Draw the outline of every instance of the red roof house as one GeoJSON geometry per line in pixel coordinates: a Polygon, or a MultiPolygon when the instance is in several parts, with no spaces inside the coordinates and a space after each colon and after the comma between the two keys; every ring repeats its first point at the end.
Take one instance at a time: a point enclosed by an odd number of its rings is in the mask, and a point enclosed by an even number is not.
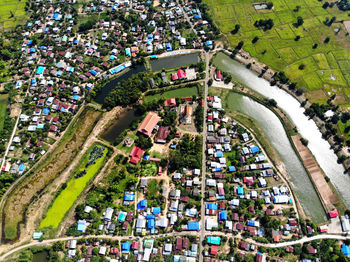
{"type": "Polygon", "coordinates": [[[338,211],[336,209],[334,210],[329,212],[330,217],[333,218],[340,216],[339,215],[338,211]]]}
{"type": "Polygon", "coordinates": [[[164,101],[164,106],[167,107],[171,107],[176,106],[176,99],[174,98],[170,98],[164,101]]]}
{"type": "Polygon", "coordinates": [[[217,70],[215,76],[215,80],[217,81],[221,81],[222,79],[222,75],[220,70],[217,70]]]}
{"type": "Polygon", "coordinates": [[[130,161],[128,162],[135,164],[137,164],[139,161],[141,157],[144,152],[145,151],[140,148],[136,146],[134,146],[129,156],[131,157],[130,161]]]}
{"type": "Polygon", "coordinates": [[[154,128],[160,120],[160,118],[157,114],[153,112],[149,112],[138,128],[138,132],[142,133],[147,136],[150,136],[154,128]]]}
{"type": "Polygon", "coordinates": [[[179,80],[184,79],[186,78],[186,74],[182,69],[178,69],[177,72],[178,78],[179,80]]]}
{"type": "Polygon", "coordinates": [[[210,249],[210,254],[212,257],[216,257],[218,252],[218,246],[211,246],[210,249]]]}

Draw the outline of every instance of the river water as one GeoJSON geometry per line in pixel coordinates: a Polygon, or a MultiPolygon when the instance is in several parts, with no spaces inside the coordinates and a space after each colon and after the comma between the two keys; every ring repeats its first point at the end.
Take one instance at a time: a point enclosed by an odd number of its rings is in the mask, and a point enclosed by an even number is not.
{"type": "Polygon", "coordinates": [[[271,111],[269,109],[246,96],[231,92],[227,98],[228,106],[229,108],[243,113],[255,119],[259,126],[279,155],[286,168],[295,191],[307,215],[311,217],[313,221],[317,223],[325,221],[326,217],[324,210],[316,192],[302,164],[293,149],[282,125],[278,117],[271,111]]]}
{"type": "MultiPolygon", "coordinates": [[[[219,53],[214,59],[214,63],[221,69],[231,74],[235,79],[268,98],[272,98],[277,101],[278,106],[287,114],[296,126],[300,134],[309,141],[308,147],[325,173],[330,179],[332,183],[341,196],[343,201],[347,207],[350,207],[350,176],[344,174],[344,170],[343,166],[337,163],[337,157],[331,149],[329,143],[322,138],[322,135],[315,123],[303,114],[304,110],[296,99],[283,90],[282,90],[275,86],[270,86],[270,83],[264,79],[258,77],[257,74],[247,69],[247,68],[223,53],[219,53]]],[[[308,190],[305,186],[302,190],[308,190]]]]}

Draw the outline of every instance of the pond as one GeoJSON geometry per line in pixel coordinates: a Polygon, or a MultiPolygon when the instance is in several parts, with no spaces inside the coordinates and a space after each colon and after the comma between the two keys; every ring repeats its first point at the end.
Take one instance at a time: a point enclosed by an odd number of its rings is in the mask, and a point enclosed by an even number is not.
{"type": "Polygon", "coordinates": [[[101,90],[98,94],[95,99],[95,103],[96,102],[100,104],[103,104],[104,100],[107,96],[113,89],[115,87],[122,81],[125,80],[127,80],[135,74],[146,71],[146,69],[144,65],[140,65],[129,69],[130,70],[122,74],[116,78],[107,83],[105,86],[103,86],[101,90]]]}
{"type": "Polygon", "coordinates": [[[197,53],[192,53],[183,55],[179,55],[175,56],[160,58],[155,60],[151,60],[150,63],[152,71],[159,71],[159,70],[172,68],[184,66],[192,64],[197,63],[200,61],[200,52],[195,52],[197,53]]]}
{"type": "Polygon", "coordinates": [[[115,122],[111,124],[101,136],[103,139],[111,143],[114,143],[115,139],[126,129],[130,128],[131,125],[134,120],[138,120],[143,116],[138,114],[137,114],[135,110],[127,110],[129,111],[122,112],[115,121],[115,122]]]}
{"type": "Polygon", "coordinates": [[[323,207],[313,186],[303,166],[291,145],[283,127],[278,117],[271,111],[269,109],[246,96],[231,92],[227,97],[228,107],[233,110],[238,111],[256,120],[259,126],[272,145],[276,150],[284,164],[291,181],[294,189],[307,215],[311,217],[315,223],[319,223],[325,221],[326,217],[323,207]]]}
{"type": "Polygon", "coordinates": [[[275,86],[270,86],[270,83],[264,79],[257,76],[257,74],[248,69],[244,66],[223,53],[219,53],[214,60],[214,64],[218,66],[223,71],[230,73],[235,79],[268,98],[272,98],[277,101],[278,106],[285,112],[294,123],[302,137],[303,137],[309,141],[308,147],[325,173],[329,178],[341,197],[344,203],[348,207],[350,207],[350,176],[344,174],[344,170],[343,166],[337,163],[337,157],[331,149],[329,143],[322,138],[322,135],[315,123],[306,116],[304,114],[304,108],[302,108],[297,100],[286,92],[275,86]]]}

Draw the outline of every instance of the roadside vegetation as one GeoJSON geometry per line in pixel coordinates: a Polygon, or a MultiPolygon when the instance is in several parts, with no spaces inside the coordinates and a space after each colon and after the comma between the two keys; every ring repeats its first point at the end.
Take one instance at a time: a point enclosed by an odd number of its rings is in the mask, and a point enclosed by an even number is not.
{"type": "Polygon", "coordinates": [[[75,172],[73,172],[71,180],[66,183],[62,185],[57,197],[48,211],[45,217],[40,224],[40,228],[44,228],[48,227],[56,229],[68,211],[82,192],[91,179],[96,175],[97,175],[103,164],[108,151],[106,147],[99,145],[93,145],[86,154],[82,157],[81,162],[75,172]]]}
{"type": "Polygon", "coordinates": [[[101,113],[90,108],[85,108],[78,117],[78,121],[75,121],[69,128],[64,135],[59,144],[52,152],[48,153],[43,161],[23,179],[9,195],[5,204],[3,211],[4,216],[3,227],[4,235],[6,240],[14,240],[17,236],[17,225],[21,222],[28,207],[33,201],[39,198],[44,190],[54,179],[58,177],[71,162],[77,154],[99,118],[101,113]]]}

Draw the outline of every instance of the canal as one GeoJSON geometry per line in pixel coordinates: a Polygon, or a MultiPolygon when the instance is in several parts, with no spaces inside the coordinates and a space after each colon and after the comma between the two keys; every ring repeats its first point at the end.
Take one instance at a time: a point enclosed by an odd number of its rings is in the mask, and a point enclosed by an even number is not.
{"type": "Polygon", "coordinates": [[[326,217],[324,210],[316,192],[302,164],[293,149],[282,125],[278,117],[266,107],[247,97],[236,93],[230,92],[227,98],[228,107],[233,110],[238,111],[255,119],[261,129],[272,145],[276,150],[285,166],[293,187],[304,209],[306,214],[312,218],[314,222],[319,223],[325,221],[326,217]]]}
{"type": "Polygon", "coordinates": [[[152,71],[159,71],[163,69],[167,69],[172,68],[184,66],[197,63],[200,61],[200,52],[195,52],[197,53],[192,53],[183,55],[179,55],[175,56],[160,58],[155,60],[151,60],[150,63],[152,71]]]}
{"type": "Polygon", "coordinates": [[[236,79],[243,84],[256,91],[268,98],[272,98],[277,101],[278,106],[286,113],[296,126],[300,134],[309,141],[308,146],[310,150],[325,173],[329,178],[341,197],[344,203],[348,207],[350,207],[350,176],[344,174],[344,170],[343,166],[337,163],[337,157],[331,149],[329,143],[323,139],[321,133],[314,122],[304,115],[304,108],[302,108],[297,100],[286,92],[275,86],[270,86],[270,83],[264,79],[257,76],[257,74],[248,69],[244,66],[223,53],[219,53],[214,60],[214,64],[222,70],[231,74],[236,79]]]}

